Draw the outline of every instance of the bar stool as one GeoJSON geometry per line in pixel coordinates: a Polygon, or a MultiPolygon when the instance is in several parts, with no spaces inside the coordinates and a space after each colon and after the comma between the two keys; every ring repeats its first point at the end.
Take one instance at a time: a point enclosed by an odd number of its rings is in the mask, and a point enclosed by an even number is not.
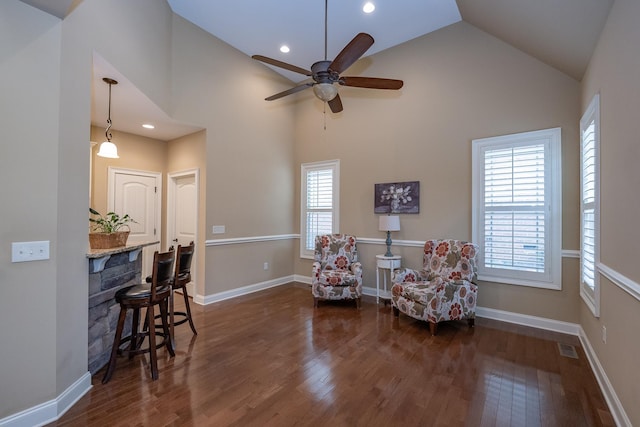
{"type": "Polygon", "coordinates": [[[178,316],[183,318],[175,323],[172,317],[170,324],[176,326],[184,323],[188,321],[193,334],[198,335],[193,322],[190,307],[189,296],[187,290],[186,285],[191,282],[191,274],[190,270],[195,248],[195,244],[192,240],[188,246],[178,246],[176,253],[176,263],[175,274],[172,286],[173,291],[180,290],[184,298],[186,312],[179,311],[174,313],[173,306],[173,292],[170,301],[171,306],[169,311],[171,316],[178,316]]]}
{"type": "Polygon", "coordinates": [[[165,345],[172,358],[175,354],[172,344],[167,316],[167,303],[172,292],[171,283],[173,276],[174,251],[162,253],[155,251],[154,256],[153,269],[150,283],[145,283],[124,288],[118,291],[115,296],[116,300],[120,305],[120,312],[108,367],[101,383],[106,384],[111,378],[115,369],[118,354],[126,354],[130,360],[135,354],[149,353],[152,379],[158,379],[157,355],[156,349],[165,345]],[[146,308],[146,324],[152,323],[155,317],[153,308],[157,305],[160,309],[163,333],[157,333],[154,327],[139,332],[140,314],[140,308],[146,308]],[[129,337],[122,338],[126,315],[129,309],[133,310],[131,333],[129,337]],[[149,338],[148,347],[141,348],[145,337],[149,338]],[[161,344],[156,345],[156,335],[163,336],[161,344]],[[122,344],[129,342],[128,350],[121,349],[122,344]]]}
{"type": "MultiPolygon", "coordinates": [[[[175,343],[174,326],[180,325],[188,321],[193,334],[198,335],[191,314],[189,296],[187,290],[186,285],[191,282],[191,274],[190,270],[195,249],[195,245],[192,240],[188,246],[184,246],[178,245],[176,253],[175,273],[171,285],[173,291],[180,290],[183,296],[186,311],[174,311],[174,301],[175,295],[172,291],[169,301],[169,320],[171,340],[175,350],[175,343]],[[182,318],[177,321],[173,320],[176,315],[182,318]]],[[[162,324],[156,324],[155,328],[162,328],[162,324]]],[[[145,281],[150,282],[151,277],[147,277],[145,281]]],[[[155,315],[156,319],[160,318],[160,315],[155,315]]],[[[173,251],[173,245],[168,250],[173,251]]],[[[145,322],[145,331],[148,325],[145,322]]]]}

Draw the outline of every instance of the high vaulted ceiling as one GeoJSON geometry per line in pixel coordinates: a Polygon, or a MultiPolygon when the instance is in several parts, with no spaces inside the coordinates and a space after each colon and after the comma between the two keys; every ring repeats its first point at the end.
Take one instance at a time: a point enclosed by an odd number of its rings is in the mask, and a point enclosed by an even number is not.
{"type": "MultiPolygon", "coordinates": [[[[367,16],[361,9],[365,1],[328,0],[328,24],[327,57],[331,60],[358,32],[367,32],[374,37],[375,43],[365,56],[375,53],[457,22],[461,19],[493,35],[577,80],[581,80],[614,0],[371,0],[376,6],[375,11],[367,16]]],[[[174,12],[248,55],[259,54],[308,69],[313,62],[324,59],[324,0],[279,0],[275,2],[260,0],[227,1],[197,0],[167,0],[174,12]],[[292,49],[288,54],[281,53],[278,49],[284,43],[292,49]]],[[[173,129],[176,123],[167,122],[166,132],[157,131],[151,135],[142,133],[140,125],[145,113],[141,106],[151,102],[136,90],[118,90],[118,105],[138,105],[138,111],[125,114],[126,119],[114,124],[114,129],[162,139],[169,139],[184,131],[173,129]]],[[[21,0],[24,2],[63,19],[83,0],[21,0]]],[[[106,118],[107,92],[100,73],[95,73],[94,90],[95,124],[102,125],[106,118]]],[[[304,76],[273,67],[273,69],[295,82],[305,80],[304,76]]],[[[156,106],[148,105],[150,113],[156,106]]]]}

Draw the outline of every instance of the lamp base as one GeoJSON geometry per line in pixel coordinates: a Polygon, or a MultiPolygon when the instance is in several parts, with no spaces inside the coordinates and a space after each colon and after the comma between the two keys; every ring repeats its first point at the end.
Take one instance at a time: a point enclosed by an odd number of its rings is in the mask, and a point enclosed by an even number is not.
{"type": "Polygon", "coordinates": [[[387,231],[387,237],[385,242],[387,247],[387,248],[386,252],[384,256],[387,257],[392,257],[393,255],[390,248],[391,248],[392,241],[390,235],[390,231],[387,231]]]}

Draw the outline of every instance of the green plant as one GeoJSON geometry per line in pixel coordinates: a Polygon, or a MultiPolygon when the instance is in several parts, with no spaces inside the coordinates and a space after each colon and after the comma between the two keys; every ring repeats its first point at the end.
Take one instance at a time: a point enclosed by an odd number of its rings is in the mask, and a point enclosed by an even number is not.
{"type": "Polygon", "coordinates": [[[109,234],[119,231],[123,226],[129,228],[128,223],[137,223],[127,214],[121,216],[114,212],[109,212],[104,216],[92,208],[88,208],[91,214],[98,217],[88,219],[93,225],[93,230],[99,232],[109,234]]]}

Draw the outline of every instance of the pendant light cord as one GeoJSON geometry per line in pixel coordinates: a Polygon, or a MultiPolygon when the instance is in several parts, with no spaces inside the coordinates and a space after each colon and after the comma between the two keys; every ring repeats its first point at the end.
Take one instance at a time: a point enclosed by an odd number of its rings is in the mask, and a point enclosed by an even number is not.
{"type": "Polygon", "coordinates": [[[105,131],[105,134],[108,142],[111,142],[112,135],[110,131],[112,124],[110,113],[111,111],[111,93],[112,85],[117,84],[118,84],[118,82],[112,78],[104,77],[102,80],[109,85],[108,108],[108,112],[107,127],[105,131]]]}

